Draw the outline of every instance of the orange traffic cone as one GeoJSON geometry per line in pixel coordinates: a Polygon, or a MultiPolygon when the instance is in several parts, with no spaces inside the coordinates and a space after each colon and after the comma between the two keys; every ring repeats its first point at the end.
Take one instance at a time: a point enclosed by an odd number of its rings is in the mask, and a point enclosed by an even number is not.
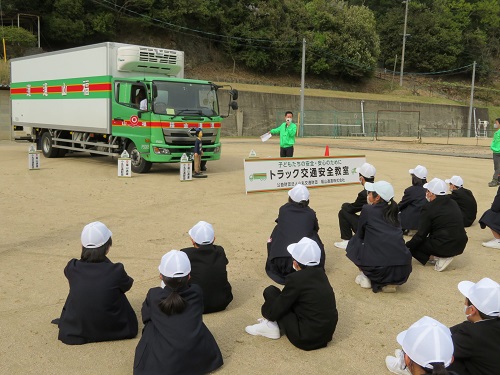
{"type": "Polygon", "coordinates": [[[329,147],[330,146],[326,145],[325,152],[324,156],[330,156],[329,153],[329,147]]]}

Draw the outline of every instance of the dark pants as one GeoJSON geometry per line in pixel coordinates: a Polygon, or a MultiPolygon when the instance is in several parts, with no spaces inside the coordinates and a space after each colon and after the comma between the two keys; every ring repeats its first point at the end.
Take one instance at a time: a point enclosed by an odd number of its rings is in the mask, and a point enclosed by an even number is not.
{"type": "Polygon", "coordinates": [[[340,231],[341,233],[341,239],[346,240],[350,240],[357,229],[359,218],[358,214],[348,213],[345,209],[341,209],[338,214],[340,231]]]}
{"type": "Polygon", "coordinates": [[[432,245],[430,241],[431,240],[427,238],[421,245],[416,248],[412,249],[409,249],[413,257],[423,265],[425,265],[428,261],[431,255],[435,255],[439,257],[432,245]]]}
{"type": "Polygon", "coordinates": [[[496,181],[500,181],[500,153],[493,153],[494,170],[494,174],[493,175],[492,180],[496,181]]]}
{"type": "Polygon", "coordinates": [[[280,157],[293,157],[294,149],[294,147],[292,146],[290,147],[285,147],[287,148],[280,147],[280,157]]]}

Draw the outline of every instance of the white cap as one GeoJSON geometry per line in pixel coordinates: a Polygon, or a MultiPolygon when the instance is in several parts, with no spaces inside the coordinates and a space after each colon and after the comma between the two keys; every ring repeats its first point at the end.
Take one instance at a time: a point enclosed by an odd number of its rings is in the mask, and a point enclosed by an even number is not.
{"type": "Polygon", "coordinates": [[[376,192],[384,201],[389,202],[394,196],[394,190],[392,186],[389,182],[385,181],[377,181],[379,182],[369,183],[371,182],[366,182],[364,186],[366,191],[372,192],[376,192]]]}
{"type": "Polygon", "coordinates": [[[296,261],[301,264],[307,266],[315,266],[320,263],[321,251],[317,243],[313,240],[307,237],[303,237],[298,243],[293,243],[287,246],[287,250],[296,261]]]}
{"type": "Polygon", "coordinates": [[[307,187],[301,184],[297,184],[290,190],[288,192],[289,197],[295,202],[300,203],[298,202],[310,200],[309,199],[310,195],[308,190],[307,187]]]}
{"type": "Polygon", "coordinates": [[[409,169],[409,173],[412,174],[421,179],[426,179],[427,177],[428,172],[425,166],[418,165],[413,169],[409,169]]]}
{"type": "Polygon", "coordinates": [[[195,243],[201,245],[205,245],[213,243],[214,239],[214,231],[213,226],[209,223],[204,221],[200,221],[190,229],[188,233],[195,243]]]}
{"type": "Polygon", "coordinates": [[[172,250],[162,256],[161,262],[159,266],[159,272],[163,275],[167,277],[173,278],[177,278],[187,276],[191,271],[191,265],[188,256],[184,252],[176,250],[172,250]]]}
{"type": "Polygon", "coordinates": [[[84,228],[81,235],[81,242],[83,247],[88,248],[97,248],[102,246],[109,240],[113,233],[101,222],[97,221],[87,224],[84,228]]]}
{"type": "Polygon", "coordinates": [[[411,325],[409,329],[398,334],[397,339],[398,343],[402,346],[403,351],[415,362],[422,367],[429,369],[433,368],[431,363],[443,363],[446,368],[452,363],[454,348],[449,328],[436,320],[427,316],[425,316],[411,325]]]}
{"type": "Polygon", "coordinates": [[[364,163],[364,164],[360,166],[357,170],[357,172],[366,178],[374,178],[376,173],[376,168],[372,165],[368,163],[364,163]]]}
{"type": "Polygon", "coordinates": [[[428,190],[432,193],[436,195],[446,195],[447,193],[448,187],[446,183],[442,180],[438,178],[434,178],[429,182],[423,185],[424,188],[428,190]]]}
{"type": "Polygon", "coordinates": [[[450,183],[457,187],[462,187],[463,185],[463,179],[459,176],[453,176],[449,179],[447,179],[444,181],[448,184],[450,184],[450,183]]]}
{"type": "Polygon", "coordinates": [[[482,313],[489,316],[500,316],[500,285],[489,278],[484,278],[476,283],[469,281],[461,281],[458,285],[459,291],[482,313]]]}

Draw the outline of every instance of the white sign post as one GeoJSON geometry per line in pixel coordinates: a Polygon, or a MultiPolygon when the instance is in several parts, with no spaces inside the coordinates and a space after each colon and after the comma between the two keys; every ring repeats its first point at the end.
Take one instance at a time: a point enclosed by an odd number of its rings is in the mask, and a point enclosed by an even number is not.
{"type": "Polygon", "coordinates": [[[365,162],[365,155],[353,155],[351,156],[300,157],[288,158],[249,158],[244,160],[244,165],[245,187],[247,193],[289,189],[300,183],[308,187],[315,187],[332,186],[359,183],[359,177],[357,169],[365,162]]]}
{"type": "Polygon", "coordinates": [[[121,156],[118,160],[118,177],[131,177],[131,159],[129,156],[128,151],[124,150],[121,155],[121,156]]]}
{"type": "Polygon", "coordinates": [[[180,181],[191,181],[192,179],[192,163],[189,159],[185,152],[181,157],[180,164],[180,181]]]}
{"type": "Polygon", "coordinates": [[[29,170],[36,170],[40,169],[40,151],[37,151],[36,148],[35,144],[31,144],[29,148],[28,159],[28,166],[29,170]]]}

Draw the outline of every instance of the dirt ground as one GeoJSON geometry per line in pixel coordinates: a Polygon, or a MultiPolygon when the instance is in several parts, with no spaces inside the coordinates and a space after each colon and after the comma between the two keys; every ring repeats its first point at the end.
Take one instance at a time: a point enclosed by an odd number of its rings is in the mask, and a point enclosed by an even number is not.
{"type": "MultiPolygon", "coordinates": [[[[311,190],[311,206],[317,213],[327,255],[326,270],[336,294],[339,322],[332,342],[324,349],[308,352],[294,348],[286,338],[271,340],[246,334],[243,328],[260,318],[263,288],[273,282],[265,275],[266,243],[280,206],[288,200],[285,191],[245,195],[243,175],[243,160],[253,148],[259,157],[277,156],[280,149],[276,139],[263,143],[258,139],[224,139],[222,160],[208,163],[208,179],[179,182],[178,165],[154,166],[151,173],[130,178],[117,178],[116,159],[91,157],[85,154],[69,155],[62,159],[41,159],[41,170],[28,170],[27,143],[0,142],[0,338],[1,374],[131,374],[135,349],[140,335],[133,340],[68,346],[57,340],[57,327],[49,322],[59,315],[68,292],[68,285],[62,271],[69,259],[80,256],[80,233],[85,224],[97,220],[103,221],[113,232],[113,246],[109,255],[112,261],[124,263],[126,270],[136,281],[127,295],[140,320],[140,309],[148,289],[158,284],[158,263],[165,252],[190,245],[187,230],[199,220],[206,220],[214,225],[217,243],[223,246],[229,259],[228,271],[235,298],[226,311],[205,316],[204,321],[216,338],[224,358],[224,365],[217,374],[295,374],[302,373],[333,374],[388,374],[383,359],[397,348],[396,334],[424,315],[429,315],[450,326],[463,320],[463,298],[456,286],[462,280],[476,281],[487,276],[498,280],[499,251],[480,246],[492,235],[475,223],[467,230],[469,241],[464,254],[457,257],[446,271],[439,273],[415,262],[409,281],[394,294],[373,293],[355,284],[356,268],[333,243],[340,240],[337,213],[342,202],[354,200],[361,186],[341,186],[311,190]]],[[[371,142],[367,140],[312,139],[298,139],[295,156],[318,156],[324,154],[325,144],[330,146],[330,155],[362,155],[377,168],[377,180],[389,180],[394,186],[398,201],[411,181],[407,170],[421,164],[428,168],[430,177],[448,178],[455,174],[461,175],[478,200],[478,216],[488,209],[497,190],[487,187],[493,168],[488,146],[490,140],[465,140],[463,145],[424,145],[411,142],[371,142]]]]}

